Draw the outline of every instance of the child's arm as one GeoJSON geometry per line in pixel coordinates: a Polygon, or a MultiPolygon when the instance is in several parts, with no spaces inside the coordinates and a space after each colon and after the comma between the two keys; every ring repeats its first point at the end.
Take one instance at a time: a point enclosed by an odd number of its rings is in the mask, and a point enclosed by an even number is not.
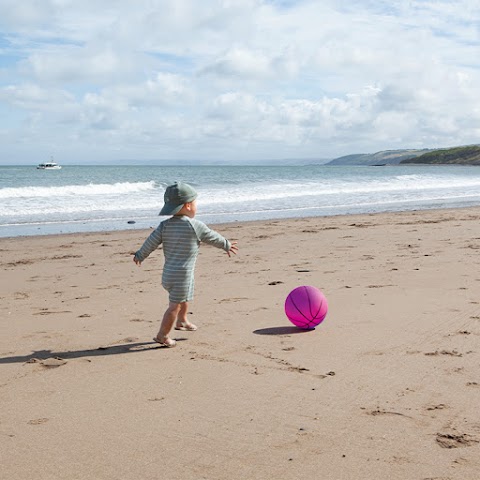
{"type": "Polygon", "coordinates": [[[141,248],[134,254],[133,260],[137,265],[141,265],[142,262],[156,249],[157,249],[162,242],[163,221],[149,236],[145,241],[141,248]]]}
{"type": "Polygon", "coordinates": [[[198,239],[202,242],[207,243],[216,247],[224,250],[230,257],[232,252],[234,255],[238,249],[237,242],[231,242],[215,231],[206,226],[204,223],[195,219],[192,223],[192,225],[197,235],[198,239]]]}

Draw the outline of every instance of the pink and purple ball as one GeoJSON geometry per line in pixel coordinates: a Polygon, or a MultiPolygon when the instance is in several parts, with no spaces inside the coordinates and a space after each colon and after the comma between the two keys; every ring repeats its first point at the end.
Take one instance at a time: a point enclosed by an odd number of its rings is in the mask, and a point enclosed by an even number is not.
{"type": "Polygon", "coordinates": [[[318,288],[311,286],[300,286],[291,291],[287,297],[285,303],[285,312],[290,321],[299,328],[304,329],[313,329],[323,321],[327,314],[328,308],[327,300],[323,294],[318,288]]]}

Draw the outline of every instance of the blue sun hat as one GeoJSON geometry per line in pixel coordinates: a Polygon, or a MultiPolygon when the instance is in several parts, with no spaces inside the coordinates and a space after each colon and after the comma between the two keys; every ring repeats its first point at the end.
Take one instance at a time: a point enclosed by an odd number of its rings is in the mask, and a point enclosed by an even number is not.
{"type": "Polygon", "coordinates": [[[175,182],[174,184],[167,187],[164,196],[164,206],[158,215],[174,215],[180,211],[185,203],[191,202],[197,198],[197,192],[190,185],[180,182],[175,182]]]}

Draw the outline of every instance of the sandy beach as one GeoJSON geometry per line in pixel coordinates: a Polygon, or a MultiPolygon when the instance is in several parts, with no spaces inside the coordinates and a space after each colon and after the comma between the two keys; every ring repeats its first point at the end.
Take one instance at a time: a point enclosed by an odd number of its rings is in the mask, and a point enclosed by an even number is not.
{"type": "Polygon", "coordinates": [[[196,298],[190,305],[191,319],[200,328],[195,332],[172,332],[178,347],[168,350],[152,342],[168,298],[160,283],[164,255],[159,249],[138,269],[129,254],[141,246],[149,231],[134,231],[0,239],[2,277],[0,323],[0,478],[5,479],[235,480],[240,479],[389,479],[448,480],[480,479],[480,208],[461,209],[315,218],[217,225],[213,228],[239,243],[240,253],[232,259],[211,246],[202,246],[196,269],[196,298]],[[325,322],[310,332],[292,327],[283,311],[285,296],[298,285],[313,285],[324,291],[330,306],[325,322]]]}

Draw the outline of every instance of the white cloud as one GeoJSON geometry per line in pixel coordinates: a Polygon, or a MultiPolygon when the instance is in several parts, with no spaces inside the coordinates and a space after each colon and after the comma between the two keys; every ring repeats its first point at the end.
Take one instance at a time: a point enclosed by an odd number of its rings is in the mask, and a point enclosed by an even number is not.
{"type": "Polygon", "coordinates": [[[6,60],[0,59],[0,107],[10,109],[17,121],[10,126],[6,119],[0,120],[4,149],[13,154],[20,138],[45,137],[63,147],[71,157],[95,144],[95,154],[111,158],[123,149],[135,151],[135,157],[159,157],[158,151],[181,158],[220,156],[238,159],[240,154],[248,158],[285,157],[288,150],[299,156],[329,156],[388,148],[429,147],[478,142],[480,107],[477,90],[480,83],[479,9],[476,1],[417,0],[385,1],[309,0],[285,2],[254,0],[158,0],[120,1],[26,0],[21,3],[5,0],[0,3],[0,48],[6,60]]]}
{"type": "Polygon", "coordinates": [[[271,66],[271,60],[265,55],[261,53],[256,53],[243,48],[235,47],[224,54],[211,65],[206,67],[204,70],[205,73],[215,73],[219,75],[249,77],[270,77],[273,73],[271,66]]]}
{"type": "Polygon", "coordinates": [[[153,107],[172,107],[185,105],[192,99],[193,93],[188,87],[186,80],[178,75],[166,73],[157,73],[155,77],[138,84],[120,84],[102,90],[101,94],[97,94],[87,93],[85,97],[85,104],[89,105],[93,103],[97,104],[110,105],[113,109],[127,111],[130,109],[139,108],[149,109],[153,107]]]}
{"type": "Polygon", "coordinates": [[[46,112],[57,111],[74,103],[74,97],[66,91],[45,89],[37,85],[31,84],[11,85],[0,88],[0,100],[13,106],[21,108],[30,111],[42,111],[46,112]]]}
{"type": "Polygon", "coordinates": [[[23,63],[22,68],[26,70],[26,74],[29,74],[38,81],[59,84],[58,85],[85,82],[102,82],[113,81],[115,77],[124,72],[128,72],[130,65],[130,60],[125,66],[125,60],[112,50],[104,49],[106,50],[86,51],[79,47],[65,47],[61,48],[57,47],[51,51],[38,53],[34,53],[23,63]]]}

